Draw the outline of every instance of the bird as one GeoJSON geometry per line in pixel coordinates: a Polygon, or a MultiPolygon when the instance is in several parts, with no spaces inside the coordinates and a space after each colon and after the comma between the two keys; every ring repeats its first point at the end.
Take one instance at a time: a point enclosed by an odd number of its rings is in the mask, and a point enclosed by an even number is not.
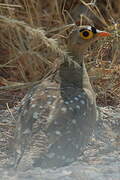
{"type": "Polygon", "coordinates": [[[90,81],[85,64],[84,59],[84,53],[87,48],[94,42],[102,37],[108,36],[112,35],[106,31],[101,31],[91,26],[87,25],[85,26],[78,26],[74,28],[69,34],[67,46],[69,55],[63,56],[61,61],[59,65],[50,76],[45,79],[39,84],[35,86],[30,89],[21,102],[21,105],[19,109],[17,123],[16,121],[15,144],[15,165],[17,168],[20,163],[26,152],[32,157],[33,162],[33,166],[40,167],[44,169],[49,168],[59,168],[70,164],[78,160],[81,151],[88,143],[95,127],[96,123],[97,110],[96,109],[96,100],[95,93],[91,85],[90,81]]]}

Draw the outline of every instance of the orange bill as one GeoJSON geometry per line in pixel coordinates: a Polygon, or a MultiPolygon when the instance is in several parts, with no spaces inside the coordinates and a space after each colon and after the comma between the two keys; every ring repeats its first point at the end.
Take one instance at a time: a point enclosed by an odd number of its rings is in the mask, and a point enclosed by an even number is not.
{"type": "Polygon", "coordinates": [[[110,36],[112,35],[108,32],[105,31],[101,31],[97,33],[97,36],[105,37],[106,36],[110,36]]]}

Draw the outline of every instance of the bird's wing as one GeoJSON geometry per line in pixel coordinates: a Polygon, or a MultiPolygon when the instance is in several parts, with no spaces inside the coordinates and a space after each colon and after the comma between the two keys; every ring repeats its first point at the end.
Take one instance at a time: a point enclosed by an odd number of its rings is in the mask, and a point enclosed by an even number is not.
{"type": "Polygon", "coordinates": [[[41,84],[34,87],[29,91],[23,99],[18,113],[18,118],[16,124],[16,142],[15,147],[16,145],[16,151],[22,153],[20,154],[24,153],[24,152],[26,148],[31,146],[33,147],[38,146],[39,152],[43,149],[48,146],[48,140],[46,134],[47,121],[50,113],[54,107],[54,103],[59,96],[60,91],[59,90],[59,86],[58,84],[54,82],[55,83],[46,80],[42,83],[41,84]]]}

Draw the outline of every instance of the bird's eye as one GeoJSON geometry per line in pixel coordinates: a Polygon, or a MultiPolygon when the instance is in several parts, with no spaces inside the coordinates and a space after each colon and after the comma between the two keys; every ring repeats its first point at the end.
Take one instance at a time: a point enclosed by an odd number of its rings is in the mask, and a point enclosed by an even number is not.
{"type": "Polygon", "coordinates": [[[86,39],[91,39],[93,36],[93,32],[89,30],[82,30],[84,31],[80,31],[80,37],[83,37],[81,38],[88,40],[86,39]]]}

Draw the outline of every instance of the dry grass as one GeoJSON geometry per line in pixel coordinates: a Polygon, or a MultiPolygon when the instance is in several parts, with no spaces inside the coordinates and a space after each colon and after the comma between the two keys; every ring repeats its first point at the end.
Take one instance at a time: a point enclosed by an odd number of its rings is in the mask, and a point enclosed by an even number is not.
{"type": "Polygon", "coordinates": [[[70,28],[69,23],[75,22],[79,24],[87,24],[85,23],[94,24],[102,29],[103,27],[112,32],[113,36],[97,43],[92,47],[92,51],[88,50],[86,57],[89,72],[92,82],[97,93],[97,98],[99,103],[104,105],[118,103],[118,99],[120,98],[120,67],[119,60],[120,56],[119,51],[120,44],[119,39],[120,34],[119,25],[120,7],[113,0],[107,0],[101,4],[99,0],[95,2],[96,1],[68,0],[70,1],[60,0],[47,1],[39,0],[3,0],[0,4],[0,87],[0,100],[5,103],[13,99],[13,95],[23,97],[18,90],[23,88],[30,87],[32,84],[40,82],[41,79],[48,75],[53,67],[57,65],[58,59],[67,53],[63,50],[66,44],[67,30],[70,28]],[[75,13],[76,8],[84,9],[85,13],[81,12],[81,16],[75,13]],[[116,7],[119,10],[115,11],[116,7]],[[5,95],[8,94],[9,98],[5,95]]]}

